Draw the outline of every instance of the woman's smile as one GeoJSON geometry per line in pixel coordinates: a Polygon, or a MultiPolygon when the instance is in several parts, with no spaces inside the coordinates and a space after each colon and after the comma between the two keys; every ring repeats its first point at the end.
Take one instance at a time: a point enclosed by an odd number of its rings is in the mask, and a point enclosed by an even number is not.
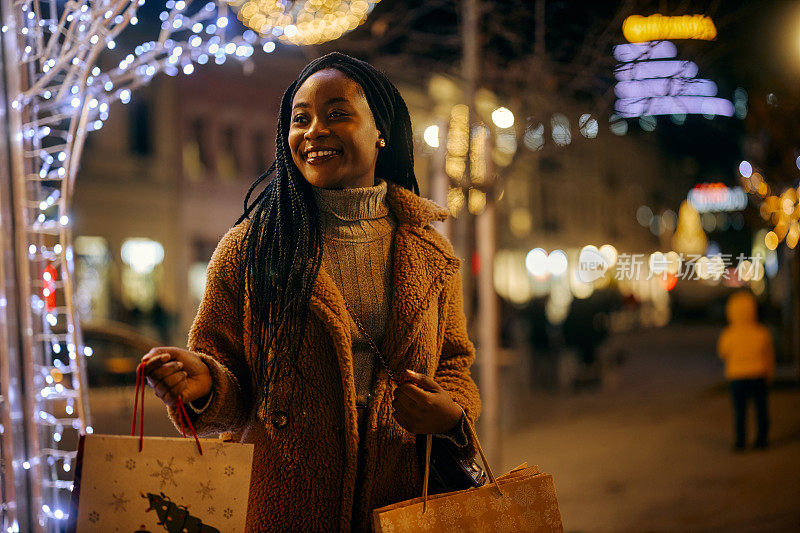
{"type": "Polygon", "coordinates": [[[313,148],[304,153],[304,158],[308,164],[315,165],[320,165],[331,161],[338,158],[342,154],[341,150],[313,148]]]}

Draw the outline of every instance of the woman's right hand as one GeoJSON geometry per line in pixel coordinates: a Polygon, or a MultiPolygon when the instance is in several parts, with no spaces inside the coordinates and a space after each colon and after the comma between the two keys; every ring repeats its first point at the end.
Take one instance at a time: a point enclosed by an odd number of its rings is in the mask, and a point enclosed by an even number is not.
{"type": "Polygon", "coordinates": [[[148,384],[154,389],[155,393],[166,405],[174,406],[179,397],[185,402],[189,402],[206,397],[211,393],[212,379],[208,367],[196,353],[175,347],[158,347],[152,349],[142,358],[142,362],[145,366],[145,374],[148,384]]]}

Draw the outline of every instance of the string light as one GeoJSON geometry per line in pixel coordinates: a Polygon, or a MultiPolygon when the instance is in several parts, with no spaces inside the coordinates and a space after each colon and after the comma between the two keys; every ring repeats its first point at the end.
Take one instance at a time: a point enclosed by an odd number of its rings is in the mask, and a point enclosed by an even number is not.
{"type": "MultiPolygon", "coordinates": [[[[35,500],[27,501],[25,495],[17,492],[16,501],[5,501],[7,531],[20,531],[14,509],[33,508],[35,519],[48,531],[60,529],[55,523],[67,518],[65,493],[71,490],[74,450],[59,450],[59,445],[76,442],[65,431],[93,433],[79,378],[85,367],[83,359],[93,355],[93,349],[78,342],[80,332],[73,306],[56,307],[56,302],[71,301],[61,295],[74,275],[73,254],[69,242],[71,230],[70,206],[61,196],[61,189],[71,187],[78,165],[73,164],[87,132],[101,130],[114,102],[130,103],[135,89],[148,83],[157,72],[193,74],[196,64],[206,64],[212,55],[218,64],[231,57],[244,62],[260,47],[266,54],[275,51],[274,35],[238,34],[232,27],[229,7],[211,2],[189,15],[190,0],[166,1],[162,20],[166,25],[156,40],[140,43],[115,64],[103,60],[103,53],[118,52],[122,42],[117,36],[129,25],[137,24],[136,9],[146,2],[138,0],[109,9],[109,3],[89,3],[85,0],[64,4],[49,0],[50,9],[32,9],[28,0],[16,4],[2,28],[3,33],[12,28],[19,37],[19,62],[8,66],[9,76],[15,77],[23,91],[12,96],[9,107],[23,126],[11,135],[12,143],[37,181],[25,188],[26,204],[30,206],[28,231],[38,236],[27,249],[32,271],[44,273],[31,285],[30,306],[34,328],[26,330],[29,335],[44,340],[34,344],[21,356],[30,358],[37,371],[28,385],[35,392],[34,409],[39,438],[29,443],[27,434],[21,435],[28,457],[15,456],[13,465],[34,472],[35,500]],[[60,13],[59,20],[46,19],[46,13],[60,13]]],[[[6,401],[0,408],[9,409],[6,401]]]]}

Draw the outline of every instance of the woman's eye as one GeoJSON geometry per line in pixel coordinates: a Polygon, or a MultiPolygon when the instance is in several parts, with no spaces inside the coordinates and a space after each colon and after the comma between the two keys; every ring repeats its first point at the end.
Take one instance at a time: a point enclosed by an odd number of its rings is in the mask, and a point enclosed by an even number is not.
{"type": "Polygon", "coordinates": [[[330,114],[330,116],[335,118],[347,116],[345,115],[347,114],[341,111],[332,111],[330,114]]]}
{"type": "Polygon", "coordinates": [[[302,122],[306,120],[306,117],[303,115],[297,115],[292,119],[293,123],[298,123],[302,122]]]}

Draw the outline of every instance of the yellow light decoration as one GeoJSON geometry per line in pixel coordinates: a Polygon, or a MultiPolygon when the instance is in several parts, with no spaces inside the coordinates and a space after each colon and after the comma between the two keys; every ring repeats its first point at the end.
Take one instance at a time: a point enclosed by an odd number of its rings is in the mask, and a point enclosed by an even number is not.
{"type": "Polygon", "coordinates": [[[771,231],[766,234],[764,242],[766,246],[769,250],[775,250],[779,243],[778,237],[775,232],[771,231]]]}
{"type": "Polygon", "coordinates": [[[489,139],[489,130],[485,127],[476,127],[473,131],[471,142],[472,147],[470,151],[470,171],[472,183],[479,185],[485,182],[487,173],[486,164],[486,150],[489,139]]]}
{"type": "Polygon", "coordinates": [[[227,4],[235,9],[239,6],[237,16],[244,24],[263,36],[271,35],[284,42],[296,45],[310,45],[335,40],[345,33],[351,31],[364,22],[371,11],[380,0],[313,0],[301,1],[279,0],[229,0],[227,4]]]}
{"type": "Polygon", "coordinates": [[[647,17],[636,15],[629,16],[623,23],[623,34],[628,41],[634,43],[651,41],[683,39],[712,40],[716,37],[717,31],[710,17],[702,15],[665,16],[658,13],[647,17]]]}
{"type": "Polygon", "coordinates": [[[447,141],[447,146],[448,154],[459,157],[463,157],[467,155],[469,144],[469,108],[465,105],[460,104],[452,107],[451,116],[447,141]]]}
{"type": "Polygon", "coordinates": [[[452,216],[457,217],[466,203],[462,189],[455,187],[453,187],[448,190],[447,199],[447,206],[452,216]]]}
{"type": "Polygon", "coordinates": [[[707,245],[707,238],[702,228],[700,216],[697,211],[688,201],[684,200],[679,208],[677,229],[672,239],[672,243],[674,250],[688,254],[701,254],[705,252],[707,245]]]}
{"type": "Polygon", "coordinates": [[[471,213],[476,215],[481,213],[485,209],[486,203],[486,193],[477,189],[471,188],[469,189],[468,208],[471,213]]]}
{"type": "Polygon", "coordinates": [[[797,245],[800,238],[800,226],[798,225],[798,221],[793,221],[790,226],[787,234],[785,238],[786,245],[793,250],[797,245]]]}

